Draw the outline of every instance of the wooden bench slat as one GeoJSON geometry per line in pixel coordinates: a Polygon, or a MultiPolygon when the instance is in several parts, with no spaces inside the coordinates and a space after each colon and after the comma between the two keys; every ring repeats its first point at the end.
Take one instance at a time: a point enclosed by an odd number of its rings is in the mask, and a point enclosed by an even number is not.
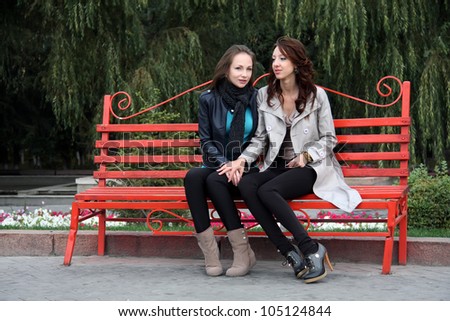
{"type": "MultiPolygon", "coordinates": [[[[130,179],[159,178],[183,178],[188,170],[168,170],[155,168],[151,170],[121,171],[93,171],[93,178],[104,179],[130,179]]],[[[344,176],[351,177],[407,177],[409,173],[408,169],[396,168],[349,168],[343,167],[342,169],[344,176]]]]}
{"type": "MultiPolygon", "coordinates": [[[[153,170],[119,171],[94,171],[93,176],[99,179],[123,179],[127,178],[132,179],[155,178],[183,178],[188,170],[163,170],[153,169],[153,170]]],[[[344,175],[348,177],[406,177],[410,174],[407,169],[395,168],[349,168],[343,167],[342,170],[344,175]]]]}
{"type": "Polygon", "coordinates": [[[342,167],[343,174],[347,177],[405,177],[410,175],[408,169],[394,168],[352,168],[342,167]]]}
{"type": "MultiPolygon", "coordinates": [[[[110,149],[119,148],[159,148],[182,147],[200,147],[200,141],[198,138],[188,139],[181,138],[179,139],[163,139],[141,140],[125,140],[127,139],[119,140],[97,140],[95,144],[95,148],[112,148],[110,149]]],[[[403,143],[407,144],[410,140],[408,135],[394,134],[364,134],[360,135],[336,135],[339,143],[351,144],[386,143],[403,143]]]]}
{"type": "Polygon", "coordinates": [[[155,169],[153,170],[148,170],[126,171],[93,171],[93,178],[104,179],[123,179],[128,178],[132,179],[155,178],[184,178],[188,170],[159,170],[155,169]]]}
{"type": "Polygon", "coordinates": [[[155,148],[186,147],[199,147],[200,143],[200,139],[161,139],[159,140],[107,140],[105,141],[101,140],[97,140],[95,146],[97,148],[151,148],[155,148]]]}
{"type": "Polygon", "coordinates": [[[94,156],[94,163],[117,163],[140,164],[151,164],[160,163],[164,164],[175,163],[189,163],[193,164],[202,162],[202,155],[147,155],[143,156],[131,155],[129,156],[94,156]]]}
{"type": "Polygon", "coordinates": [[[110,132],[179,132],[194,132],[198,131],[198,124],[194,123],[177,123],[175,124],[101,124],[97,125],[97,132],[103,133],[110,132]]]}
{"type": "Polygon", "coordinates": [[[395,134],[356,134],[354,135],[337,135],[337,139],[340,144],[344,143],[347,144],[359,144],[390,143],[403,143],[408,144],[410,140],[409,135],[395,134]]]}
{"type": "MultiPolygon", "coordinates": [[[[198,129],[198,124],[192,123],[169,124],[101,124],[97,125],[97,131],[101,133],[104,132],[175,132],[179,131],[184,132],[196,132],[198,129]]],[[[383,118],[366,118],[344,119],[335,119],[334,122],[336,128],[365,127],[399,126],[409,126],[411,122],[410,117],[385,117],[383,118]]]]}
{"type": "Polygon", "coordinates": [[[409,153],[397,152],[343,152],[341,153],[337,153],[336,156],[338,160],[347,161],[368,161],[389,160],[409,160],[409,153]]]}
{"type": "Polygon", "coordinates": [[[388,127],[395,126],[409,126],[411,122],[410,117],[388,117],[384,118],[374,118],[342,119],[338,119],[334,120],[335,128],[345,128],[366,127],[379,127],[390,126],[388,127]]]}
{"type": "MultiPolygon", "coordinates": [[[[102,156],[94,156],[94,163],[102,164],[111,163],[126,163],[130,164],[137,163],[145,164],[156,163],[162,163],[166,164],[173,163],[191,163],[193,164],[202,162],[202,155],[147,155],[143,156],[133,155],[125,155],[109,156],[106,155],[102,156]]],[[[342,152],[340,153],[336,153],[336,156],[339,161],[368,161],[391,160],[409,160],[409,153],[397,152],[342,152]]]]}
{"type": "MultiPolygon", "coordinates": [[[[200,147],[200,141],[198,138],[190,139],[179,138],[181,139],[164,139],[142,140],[104,140],[97,140],[95,144],[95,148],[153,148],[186,147],[200,147]]],[[[383,143],[403,143],[407,144],[410,140],[408,135],[394,134],[365,134],[361,135],[337,135],[338,143],[354,144],[383,143]]]]}
{"type": "MultiPolygon", "coordinates": [[[[94,187],[76,195],[76,200],[123,200],[130,199],[139,201],[154,200],[173,200],[184,201],[186,200],[184,187],[173,186],[133,187],[127,186],[129,187],[94,187]]],[[[382,198],[397,199],[403,196],[407,189],[405,186],[354,186],[355,189],[359,191],[363,199],[373,199],[382,198]]],[[[297,199],[300,200],[314,200],[319,198],[313,194],[309,194],[297,199]]]]}

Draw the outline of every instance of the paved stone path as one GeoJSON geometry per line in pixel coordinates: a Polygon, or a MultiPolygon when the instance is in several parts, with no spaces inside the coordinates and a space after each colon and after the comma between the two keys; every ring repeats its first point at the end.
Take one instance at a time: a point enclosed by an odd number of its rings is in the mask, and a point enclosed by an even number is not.
{"type": "MultiPolygon", "coordinates": [[[[225,277],[209,277],[204,273],[203,260],[182,259],[94,256],[76,257],[70,267],[62,266],[63,258],[59,256],[48,257],[0,257],[0,301],[19,300],[67,300],[76,301],[119,300],[146,300],[155,301],[162,300],[177,301],[181,300],[206,301],[277,300],[284,301],[350,301],[359,300],[390,301],[394,300],[431,301],[450,300],[450,266],[393,266],[391,275],[381,275],[381,265],[374,264],[337,263],[333,272],[321,282],[308,285],[294,278],[291,268],[281,266],[281,261],[259,261],[248,276],[235,278],[225,277]]],[[[224,261],[226,267],[232,261],[224,261]]]]}

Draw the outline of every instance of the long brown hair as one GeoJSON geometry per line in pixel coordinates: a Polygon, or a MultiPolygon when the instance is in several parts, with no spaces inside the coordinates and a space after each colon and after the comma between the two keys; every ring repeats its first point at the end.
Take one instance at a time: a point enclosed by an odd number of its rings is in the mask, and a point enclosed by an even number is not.
{"type": "MultiPolygon", "coordinates": [[[[299,89],[299,93],[295,103],[299,113],[302,113],[306,106],[309,97],[312,93],[312,99],[315,100],[317,89],[313,80],[315,72],[312,63],[307,54],[304,45],[298,40],[287,36],[279,37],[274,46],[274,50],[277,47],[284,56],[292,62],[295,67],[295,77],[296,83],[299,89]]],[[[270,101],[274,96],[281,97],[282,92],[279,80],[275,76],[272,66],[271,66],[268,79],[268,95],[267,102],[270,107],[271,105],[270,101]]]]}
{"type": "Polygon", "coordinates": [[[251,78],[247,86],[253,86],[254,77],[256,60],[256,56],[253,51],[248,48],[247,46],[243,45],[233,45],[227,49],[216,65],[212,80],[210,87],[212,89],[216,88],[219,84],[226,76],[228,72],[234,58],[237,54],[242,53],[246,53],[251,57],[252,61],[252,70],[253,70],[251,78]]]}

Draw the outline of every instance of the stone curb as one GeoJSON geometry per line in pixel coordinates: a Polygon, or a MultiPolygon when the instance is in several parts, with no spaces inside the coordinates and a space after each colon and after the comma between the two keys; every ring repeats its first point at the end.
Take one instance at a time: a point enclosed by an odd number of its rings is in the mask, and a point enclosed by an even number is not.
{"type": "MultiPolygon", "coordinates": [[[[106,242],[106,254],[112,256],[157,257],[180,258],[203,258],[194,236],[158,236],[145,232],[124,232],[108,231],[106,242]]],[[[0,235],[0,256],[64,256],[68,231],[47,231],[1,230],[0,235]]],[[[375,238],[330,238],[319,239],[327,248],[332,261],[339,262],[371,263],[382,264],[384,240],[375,238]]],[[[450,250],[450,238],[408,238],[408,264],[450,266],[450,256],[446,255],[450,250]]],[[[73,256],[86,256],[97,255],[97,231],[79,231],[73,256]]],[[[282,260],[281,256],[277,253],[274,247],[266,237],[250,237],[250,243],[258,258],[262,260],[282,260]]],[[[226,236],[217,237],[221,251],[222,259],[232,259],[232,251],[226,236]]],[[[398,241],[394,242],[394,251],[393,264],[397,264],[398,241]]]]}

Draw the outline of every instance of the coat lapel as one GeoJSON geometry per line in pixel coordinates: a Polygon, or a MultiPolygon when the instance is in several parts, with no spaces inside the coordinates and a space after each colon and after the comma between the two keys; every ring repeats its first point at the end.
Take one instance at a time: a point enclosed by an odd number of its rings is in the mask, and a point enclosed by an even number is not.
{"type": "Polygon", "coordinates": [[[275,116],[283,121],[284,121],[284,118],[282,109],[281,104],[279,100],[275,98],[273,98],[271,99],[272,107],[270,107],[266,104],[261,104],[260,109],[260,110],[266,112],[275,116]]]}
{"type": "Polygon", "coordinates": [[[299,122],[301,120],[305,118],[318,109],[319,105],[315,103],[313,105],[310,100],[308,102],[304,111],[297,117],[293,119],[292,126],[293,126],[299,122]]]}

